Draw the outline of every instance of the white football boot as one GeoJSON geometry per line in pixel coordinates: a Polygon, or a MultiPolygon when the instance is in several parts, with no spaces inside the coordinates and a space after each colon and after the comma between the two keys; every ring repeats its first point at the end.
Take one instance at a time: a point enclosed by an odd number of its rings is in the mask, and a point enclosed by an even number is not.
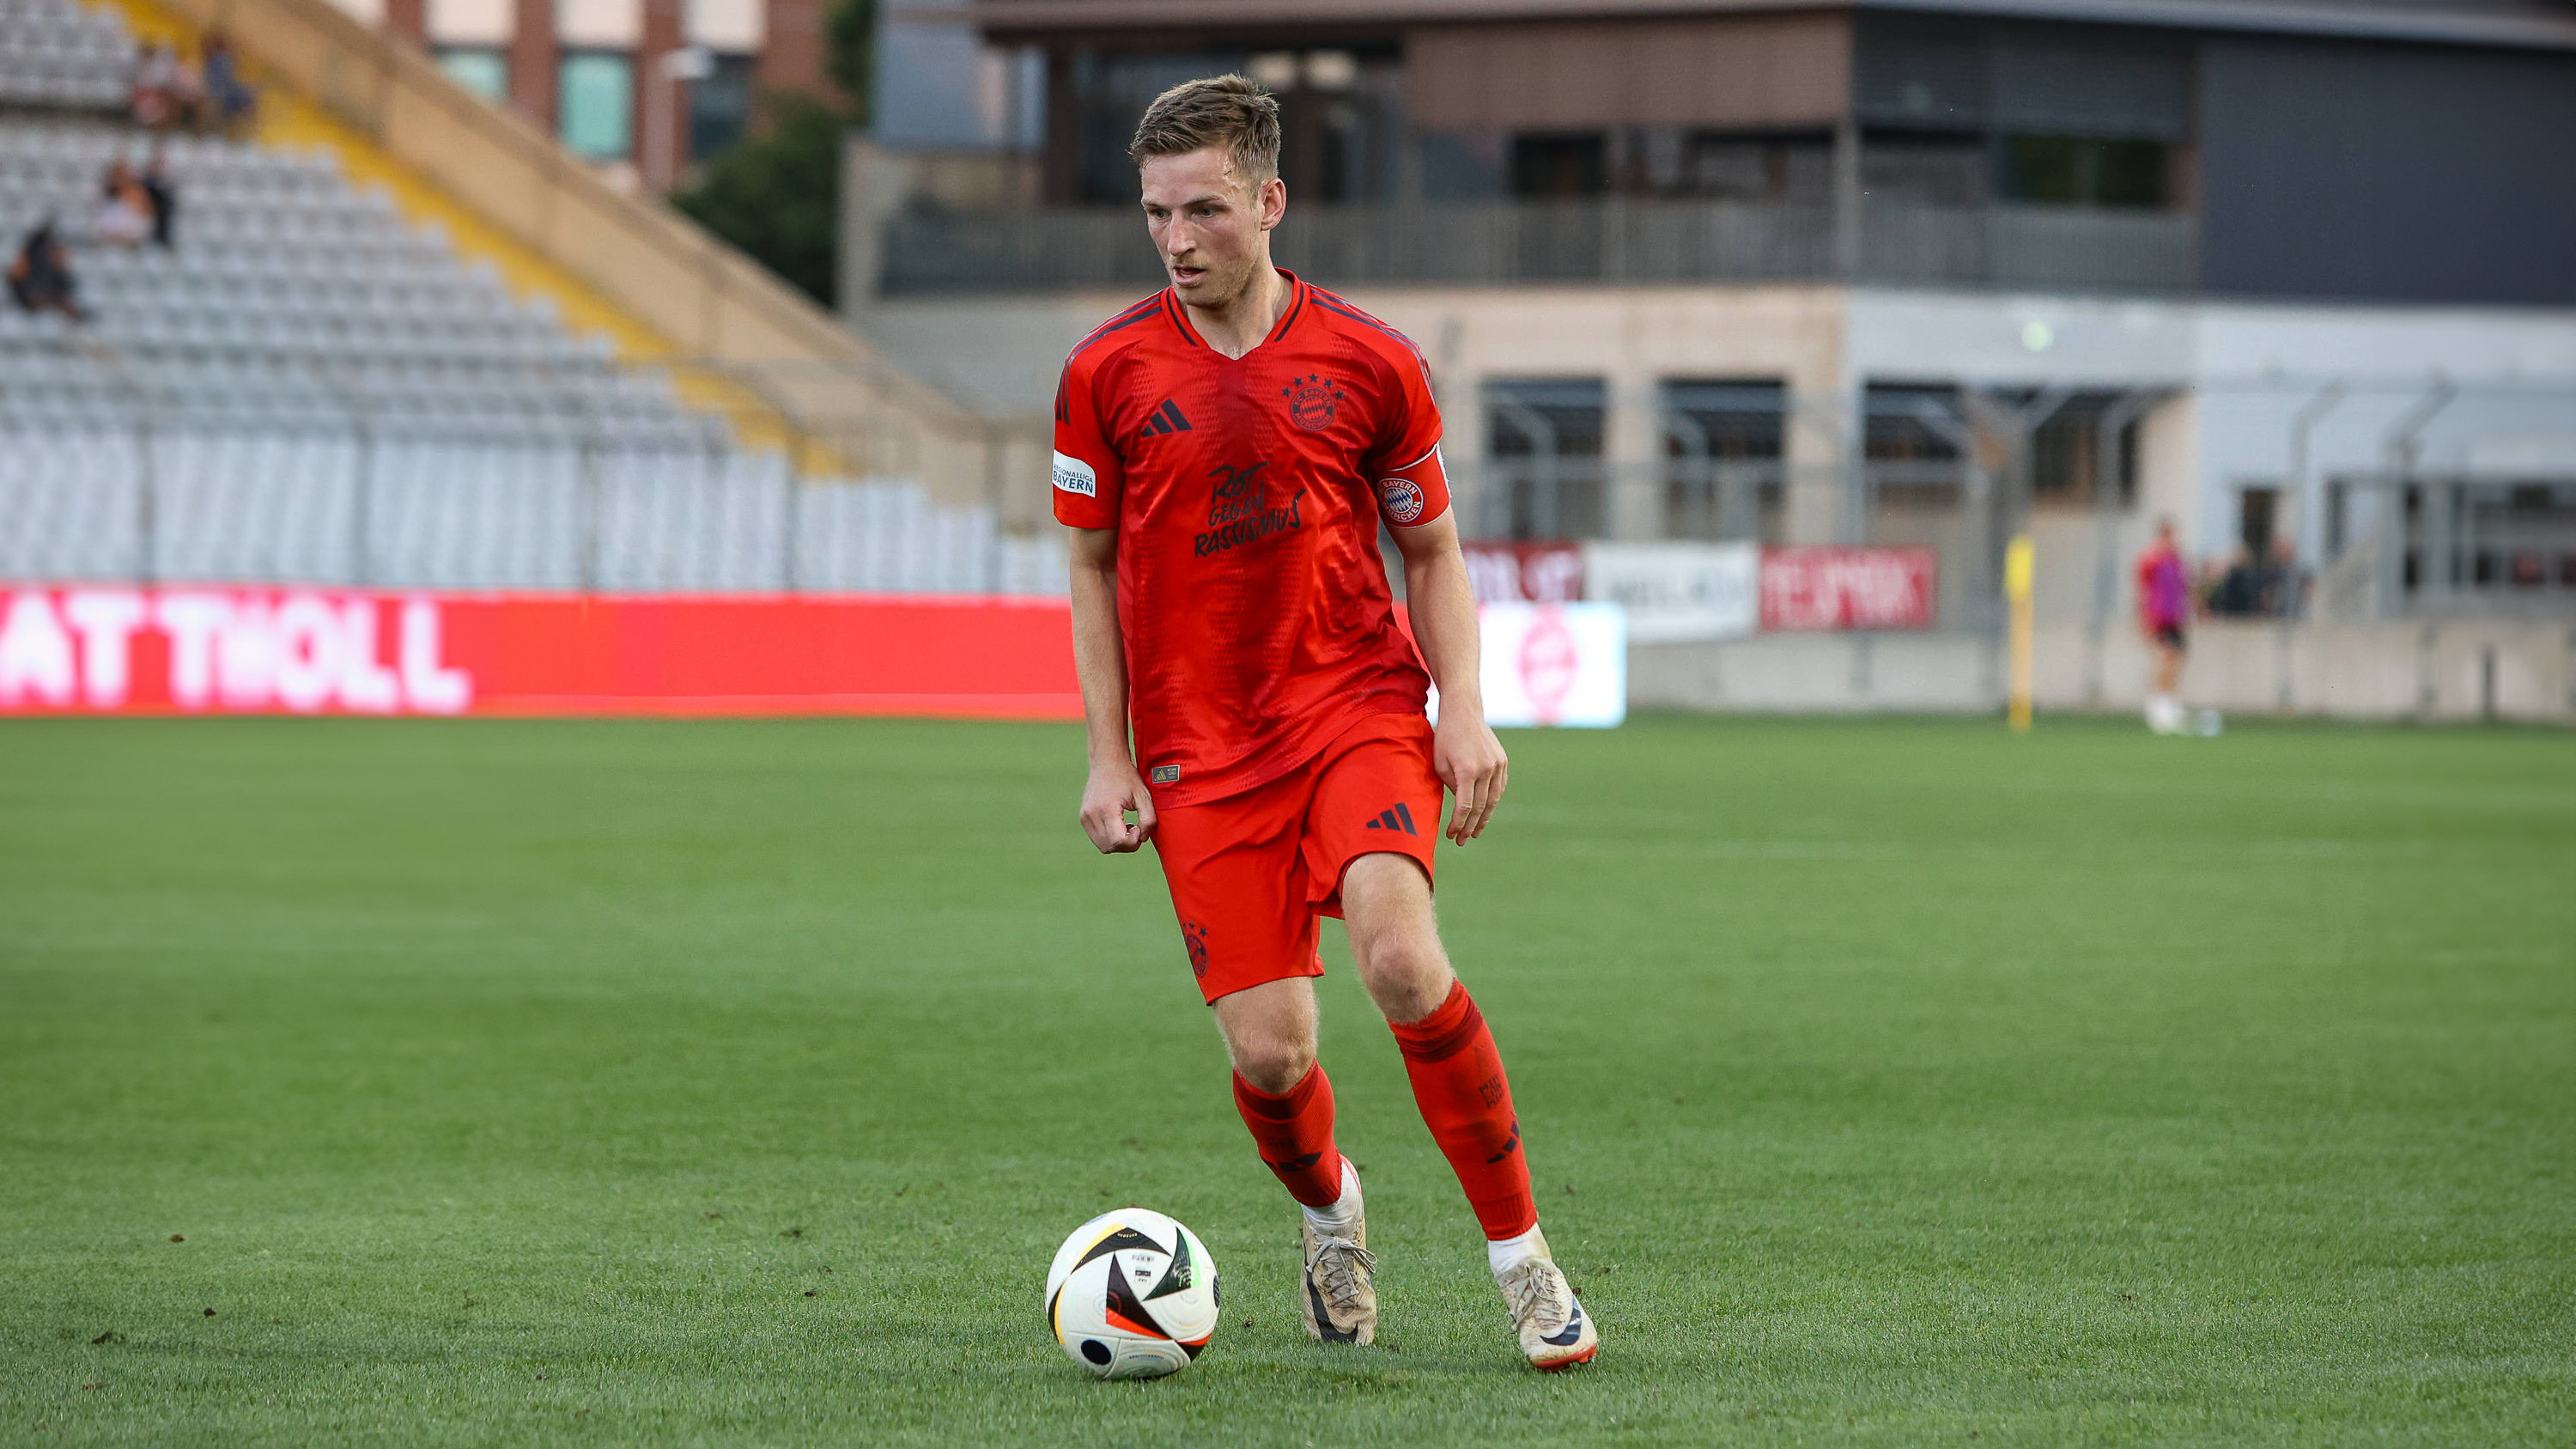
{"type": "Polygon", "coordinates": [[[1524,1240],[1531,1253],[1496,1274],[1522,1352],[1534,1368],[1553,1372],[1593,1360],[1599,1348],[1596,1326],[1575,1295],[1561,1270],[1552,1262],[1544,1235],[1534,1227],[1524,1240]]]}
{"type": "Polygon", "coordinates": [[[1330,1225],[1319,1231],[1314,1210],[1304,1210],[1300,1238],[1303,1266],[1301,1278],[1301,1315],[1309,1336],[1324,1343],[1372,1344],[1379,1316],[1373,1281],[1374,1256],[1367,1250],[1364,1211],[1356,1170],[1345,1161],[1343,1198],[1325,1212],[1330,1225]]]}

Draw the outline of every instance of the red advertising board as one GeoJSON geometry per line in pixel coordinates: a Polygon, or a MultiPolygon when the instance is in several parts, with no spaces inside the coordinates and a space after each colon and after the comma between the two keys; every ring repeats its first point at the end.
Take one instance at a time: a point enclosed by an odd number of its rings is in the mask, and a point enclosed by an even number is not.
{"type": "Polygon", "coordinates": [[[1827,547],[1766,548],[1761,556],[1759,583],[1761,626],[1763,631],[1923,630],[1934,626],[1937,600],[1936,554],[1929,548],[1827,547]]]}
{"type": "Polygon", "coordinates": [[[134,588],[0,585],[0,713],[687,714],[846,714],[1075,719],[1081,715],[1070,645],[1069,606],[1061,599],[895,595],[732,596],[394,593],[223,587],[134,588]]]}

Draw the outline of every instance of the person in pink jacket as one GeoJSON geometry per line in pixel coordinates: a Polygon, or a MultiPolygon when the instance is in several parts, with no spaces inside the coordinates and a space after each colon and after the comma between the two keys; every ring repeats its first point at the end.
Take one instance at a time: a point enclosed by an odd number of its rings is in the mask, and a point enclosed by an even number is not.
{"type": "Polygon", "coordinates": [[[2177,694],[2186,646],[2186,632],[2190,611],[2189,572],[2176,546],[2173,522],[2168,518],[2160,520],[2155,540],[2138,557],[2136,576],[2141,629],[2156,657],[2154,681],[2144,712],[2150,729],[2161,734],[2181,733],[2187,716],[2177,694]]]}

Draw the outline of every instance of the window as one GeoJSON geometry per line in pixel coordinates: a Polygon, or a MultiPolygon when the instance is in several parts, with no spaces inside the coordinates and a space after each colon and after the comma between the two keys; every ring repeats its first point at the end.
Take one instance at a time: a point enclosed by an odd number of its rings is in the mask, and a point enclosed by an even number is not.
{"type": "Polygon", "coordinates": [[[1126,152],[1138,121],[1155,96],[1184,81],[1231,72],[1247,73],[1276,94],[1283,136],[1279,169],[1292,197],[1311,202],[1363,201],[1393,195],[1397,149],[1402,141],[1403,68],[1391,44],[1380,42],[1256,54],[1223,50],[1120,54],[1078,53],[1071,66],[1072,107],[1077,115],[1072,175],[1061,182],[1077,202],[1134,206],[1137,199],[1137,168],[1126,152]]]}
{"type": "Polygon", "coordinates": [[[1784,385],[1776,379],[1668,381],[1661,388],[1662,447],[1667,459],[1665,484],[1666,534],[1672,538],[1733,539],[1761,537],[1761,516],[1779,507],[1786,398],[1784,385]]]}
{"type": "Polygon", "coordinates": [[[1874,133],[1867,135],[1861,156],[1861,185],[1872,200],[1947,206],[1977,206],[1990,200],[1991,159],[1983,138],[1874,133]]]}
{"type": "Polygon", "coordinates": [[[1903,462],[1947,462],[1960,458],[1951,430],[1961,417],[1956,388],[1946,385],[1870,383],[1865,394],[1865,454],[1872,461],[1903,462]]]}
{"type": "Polygon", "coordinates": [[[1608,189],[1607,136],[1598,132],[1561,134],[1521,134],[1514,137],[1512,160],[1512,192],[1517,197],[1538,199],[1577,199],[1599,196],[1608,189]]]}
{"type": "Polygon", "coordinates": [[[1776,379],[1669,381],[1663,385],[1665,449],[1668,456],[1738,460],[1779,459],[1782,455],[1786,388],[1776,379]]]}
{"type": "Polygon", "coordinates": [[[2000,191],[2007,199],[2050,204],[2156,209],[2166,205],[2167,147],[2161,142],[2142,140],[2100,140],[2070,136],[2012,135],[2003,138],[2000,191]]]}
{"type": "MultiPolygon", "coordinates": [[[[1401,138],[1392,120],[1397,113],[1396,97],[1388,94],[1353,91],[1324,97],[1298,96],[1283,108],[1283,126],[1297,144],[1283,148],[1283,169],[1303,183],[1306,196],[1324,202],[1364,201],[1391,195],[1394,189],[1394,151],[1401,138]]],[[[1379,68],[1373,76],[1393,68],[1379,68]]]]}
{"type": "Polygon", "coordinates": [[[558,107],[560,139],[570,148],[593,161],[623,160],[631,156],[633,107],[631,61],[625,53],[577,52],[566,55],[560,65],[558,107]]]}
{"type": "Polygon", "coordinates": [[[714,68],[707,77],[691,83],[689,91],[689,155],[699,160],[710,158],[730,147],[746,131],[751,115],[752,85],[756,56],[720,54],[713,57],[714,68]]]}
{"type": "MultiPolygon", "coordinates": [[[[1876,495],[1891,504],[1944,508],[1956,502],[1971,461],[1961,446],[1972,430],[1970,402],[1953,386],[1915,383],[1870,383],[1865,396],[1865,450],[1876,495]]],[[[2086,391],[2065,398],[2028,434],[2028,480],[2034,501],[2087,506],[2101,501],[2096,491],[2101,459],[2101,425],[2107,412],[2127,395],[2118,391],[2086,391]]],[[[2122,428],[2111,461],[2119,506],[2132,503],[2138,470],[2138,420],[2132,417],[2122,428]]],[[[2034,389],[2005,389],[1986,393],[1986,401],[2004,412],[2032,407],[2038,396],[2034,389]]],[[[1986,461],[2000,472],[2009,466],[1996,451],[1986,461]]],[[[1987,435],[1997,449],[2005,440],[1987,435]]]]}
{"type": "Polygon", "coordinates": [[[2260,560],[2269,557],[2278,528],[2282,493],[2277,484],[2246,485],[2239,490],[2238,530],[2239,544],[2248,558],[2260,560]]]}
{"type": "Polygon", "coordinates": [[[1194,78],[1244,71],[1252,60],[1240,50],[1112,55],[1077,53],[1072,69],[1073,105],[1077,112],[1075,174],[1071,179],[1072,198],[1081,203],[1137,205],[1139,171],[1126,152],[1137,124],[1149,104],[1160,92],[1194,78]]]}
{"type": "Polygon", "coordinates": [[[1424,132],[1420,138],[1423,194],[1432,201],[1490,201],[1502,196],[1509,137],[1496,129],[1453,132],[1424,132]]]}
{"type": "Polygon", "coordinates": [[[437,55],[437,63],[442,72],[462,87],[488,101],[499,103],[507,99],[508,79],[506,57],[501,50],[480,48],[442,48],[437,55]]]}
{"type": "MultiPolygon", "coordinates": [[[[2090,506],[2104,501],[2097,491],[2101,440],[2100,425],[2107,410],[2122,399],[2118,392],[2083,392],[2068,399],[2031,433],[2031,485],[2035,499],[2090,506]]],[[[2132,502],[2137,474],[2138,423],[2133,417],[2122,429],[2112,461],[2115,504],[2125,507],[2132,502]]]]}
{"type": "Polygon", "coordinates": [[[1831,151],[1829,138],[1817,136],[1775,137],[1702,132],[1683,135],[1679,149],[1679,172],[1673,190],[1682,195],[1716,200],[1824,203],[1831,193],[1831,151]]]}
{"type": "Polygon", "coordinates": [[[1396,187],[1396,152],[1402,144],[1403,68],[1393,57],[1371,57],[1343,49],[1307,52],[1299,66],[1299,84],[1280,94],[1283,137],[1282,172],[1293,194],[1323,202],[1360,202],[1392,196],[1396,187]]]}
{"type": "Polygon", "coordinates": [[[1598,536],[1604,524],[1602,473],[1606,388],[1600,378],[1490,379],[1481,389],[1487,418],[1489,532],[1517,539],[1560,539],[1598,536]]]}
{"type": "Polygon", "coordinates": [[[1941,509],[1955,506],[1963,494],[1964,460],[1959,445],[1965,418],[1957,388],[1948,385],[1871,382],[1864,391],[1864,446],[1871,496],[1883,505],[1899,508],[1941,509]]]}

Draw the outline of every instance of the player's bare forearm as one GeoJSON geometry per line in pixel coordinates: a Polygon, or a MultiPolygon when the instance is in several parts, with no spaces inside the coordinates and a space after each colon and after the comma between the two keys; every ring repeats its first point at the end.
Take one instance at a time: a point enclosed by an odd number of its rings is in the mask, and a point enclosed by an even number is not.
{"type": "Polygon", "coordinates": [[[1473,591],[1458,542],[1454,516],[1446,516],[1417,528],[1394,531],[1404,562],[1407,605],[1415,637],[1439,691],[1444,719],[1456,707],[1480,721],[1482,717],[1479,668],[1479,639],[1473,591]]]}
{"type": "Polygon", "coordinates": [[[1440,715],[1434,743],[1434,768],[1457,799],[1446,834],[1459,845],[1482,834],[1507,784],[1508,759],[1484,717],[1480,683],[1480,641],[1476,602],[1458,540],[1454,514],[1416,528],[1394,530],[1404,561],[1408,606],[1415,636],[1440,693],[1440,715]]]}
{"type": "Polygon", "coordinates": [[[1155,815],[1150,797],[1137,770],[1128,738],[1128,679],[1118,614],[1116,583],[1117,554],[1115,529],[1072,529],[1070,585],[1077,678],[1084,706],[1089,767],[1079,816],[1086,833],[1102,853],[1122,853],[1136,851],[1153,833],[1155,815]],[[1139,818],[1132,824],[1125,819],[1131,809],[1139,818]]]}
{"type": "Polygon", "coordinates": [[[1113,761],[1132,762],[1127,730],[1127,682],[1123,643],[1120,633],[1116,589],[1117,552],[1115,530],[1072,529],[1070,589],[1077,675],[1085,713],[1088,757],[1094,766],[1113,761]]]}

